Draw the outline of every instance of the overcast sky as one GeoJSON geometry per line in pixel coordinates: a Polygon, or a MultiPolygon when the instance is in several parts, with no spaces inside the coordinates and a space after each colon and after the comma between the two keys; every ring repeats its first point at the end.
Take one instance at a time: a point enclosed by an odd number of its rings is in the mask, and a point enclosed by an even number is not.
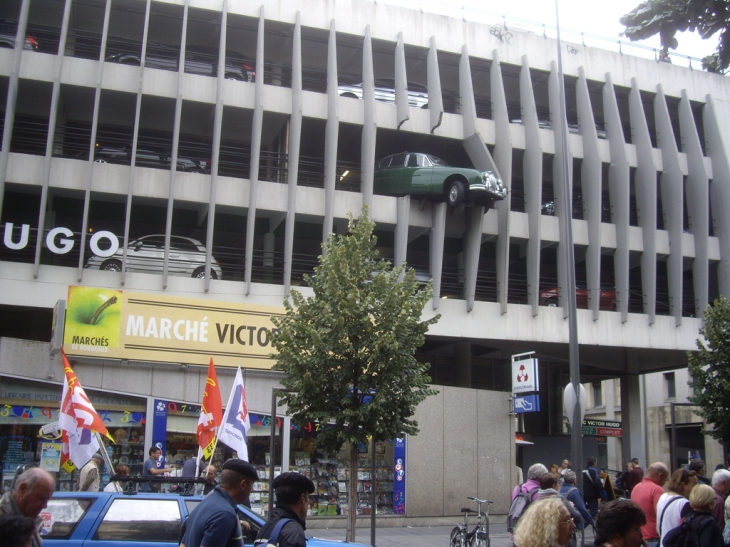
{"type": "MultiPolygon", "coordinates": [[[[515,0],[498,2],[487,0],[377,0],[380,2],[394,4],[429,12],[461,17],[462,13],[467,19],[487,23],[496,24],[502,16],[506,16],[508,27],[512,18],[512,25],[542,34],[541,24],[555,26],[555,2],[547,0],[515,0]]],[[[620,35],[624,28],[619,22],[620,17],[638,5],[641,0],[559,0],[561,35],[564,40],[578,42],[582,41],[580,36],[569,31],[583,32],[616,40],[628,40],[620,35]]],[[[707,40],[702,40],[697,33],[688,32],[677,35],[679,46],[677,52],[694,57],[701,58],[714,52],[717,45],[718,34],[707,40]]],[[[615,50],[619,47],[607,41],[598,40],[586,37],[586,45],[615,50]]],[[[658,36],[640,43],[656,48],[660,47],[658,36]]],[[[626,53],[634,53],[644,56],[653,56],[653,52],[643,52],[629,48],[622,49],[626,53]]],[[[673,62],[685,64],[675,58],[673,62]]],[[[554,35],[554,31],[548,31],[548,35],[554,35]]]]}

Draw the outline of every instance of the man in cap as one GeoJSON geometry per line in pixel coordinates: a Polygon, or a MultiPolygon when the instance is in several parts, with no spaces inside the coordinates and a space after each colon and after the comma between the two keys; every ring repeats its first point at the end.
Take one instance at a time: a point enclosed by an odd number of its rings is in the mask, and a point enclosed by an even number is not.
{"type": "Polygon", "coordinates": [[[243,537],[239,520],[236,511],[236,505],[247,501],[252,490],[253,484],[259,478],[256,469],[246,461],[238,459],[230,459],[223,464],[220,479],[220,485],[216,487],[203,500],[191,514],[184,525],[181,547],[243,547],[243,537]]]}
{"type": "Polygon", "coordinates": [[[91,456],[91,459],[81,468],[78,483],[78,491],[87,491],[98,492],[100,485],[100,475],[99,468],[102,462],[102,456],[97,452],[91,456]]]}
{"type": "Polygon", "coordinates": [[[39,517],[40,512],[44,509],[51,498],[55,489],[55,480],[48,472],[39,468],[30,468],[19,476],[12,491],[6,492],[0,500],[0,515],[21,516],[35,519],[36,530],[31,538],[30,547],[40,547],[42,542],[37,530],[39,529],[43,519],[39,517]]]}
{"type": "Polygon", "coordinates": [[[257,536],[255,544],[267,544],[277,522],[282,519],[291,519],[280,529],[277,547],[306,547],[306,538],[304,534],[306,518],[309,506],[309,494],[314,493],[314,484],[307,476],[294,472],[285,472],[274,479],[273,485],[276,495],[277,503],[267,523],[262,527],[257,536]]]}

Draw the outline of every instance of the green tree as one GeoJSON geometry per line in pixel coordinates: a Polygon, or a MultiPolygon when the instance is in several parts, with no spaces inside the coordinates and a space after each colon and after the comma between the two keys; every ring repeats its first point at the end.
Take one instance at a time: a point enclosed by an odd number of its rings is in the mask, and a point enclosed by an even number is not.
{"type": "Polygon", "coordinates": [[[414,269],[402,267],[393,268],[389,261],[379,259],[373,222],[369,220],[367,207],[363,207],[360,218],[356,220],[350,215],[348,235],[330,235],[313,276],[305,278],[314,293],[310,298],[292,290],[291,301],[285,300],[285,314],[271,319],[280,332],[272,334],[272,342],[278,353],[271,356],[278,361],[273,369],[286,372],[281,384],[289,391],[282,394],[280,405],[286,404],[294,423],[313,421],[331,425],[319,430],[316,446],[327,454],[338,451],[346,441],[350,444],[350,454],[348,541],[354,541],[357,494],[358,443],[368,443],[370,438],[380,441],[418,433],[417,423],[412,417],[418,404],[437,392],[429,387],[428,364],[419,363],[414,356],[415,349],[424,343],[426,330],[441,316],[422,321],[420,315],[433,294],[431,282],[423,288],[416,279],[414,269]]]}
{"type": "Polygon", "coordinates": [[[620,23],[626,27],[623,34],[633,41],[647,39],[659,33],[664,55],[670,49],[676,49],[678,44],[675,33],[687,31],[697,31],[703,39],[707,39],[719,32],[721,33],[717,52],[703,59],[703,68],[711,72],[724,72],[730,64],[730,35],[727,31],[730,26],[730,0],[646,0],[631,11],[620,18],[620,23]]]}
{"type": "Polygon", "coordinates": [[[705,325],[699,332],[705,339],[698,339],[696,343],[699,351],[694,354],[688,353],[689,362],[688,367],[692,378],[689,384],[694,390],[694,396],[688,397],[690,401],[700,407],[697,413],[714,427],[705,432],[722,443],[730,441],[730,383],[730,301],[724,296],[720,296],[711,307],[706,308],[704,315],[705,325]]]}

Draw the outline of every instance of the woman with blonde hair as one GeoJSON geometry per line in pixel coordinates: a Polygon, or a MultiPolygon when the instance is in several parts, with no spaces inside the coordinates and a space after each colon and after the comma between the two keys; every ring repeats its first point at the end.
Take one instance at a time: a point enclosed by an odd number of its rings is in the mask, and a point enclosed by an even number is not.
{"type": "Polygon", "coordinates": [[[565,546],[569,544],[576,526],[567,509],[561,499],[557,497],[552,497],[533,502],[520,518],[514,533],[514,543],[516,547],[550,547],[565,546]]]}
{"type": "MultiPolygon", "coordinates": [[[[722,547],[725,545],[721,531],[712,513],[715,502],[716,495],[714,489],[708,485],[698,484],[691,491],[689,497],[689,503],[692,509],[678,528],[686,528],[694,537],[697,545],[704,547],[722,547]]],[[[669,542],[669,534],[665,538],[665,542],[669,542]]]]}

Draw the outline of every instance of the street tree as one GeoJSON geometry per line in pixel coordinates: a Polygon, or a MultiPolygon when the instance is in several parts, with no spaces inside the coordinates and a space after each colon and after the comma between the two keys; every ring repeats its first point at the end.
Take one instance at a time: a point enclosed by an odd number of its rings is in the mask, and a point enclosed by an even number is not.
{"type": "Polygon", "coordinates": [[[631,11],[620,18],[620,23],[626,27],[623,34],[633,41],[646,39],[658,34],[663,48],[662,52],[665,57],[669,49],[677,49],[678,41],[675,36],[677,32],[697,31],[704,40],[720,32],[720,36],[717,52],[703,58],[703,68],[711,72],[724,72],[730,64],[730,34],[727,30],[730,26],[730,2],[726,0],[646,0],[631,11]]]}
{"type": "Polygon", "coordinates": [[[307,297],[292,289],[290,300],[284,300],[285,314],[271,319],[279,331],[272,334],[272,343],[278,352],[274,369],[287,373],[281,382],[284,387],[279,404],[286,405],[294,423],[304,424],[312,420],[322,424],[315,446],[325,454],[337,453],[345,443],[349,443],[349,511],[347,541],[354,541],[357,508],[358,444],[367,444],[370,440],[381,441],[418,433],[417,423],[412,417],[418,404],[437,392],[429,386],[428,365],[415,360],[414,351],[424,343],[426,330],[441,317],[421,318],[425,305],[432,297],[432,283],[423,286],[416,280],[415,269],[404,267],[393,267],[390,261],[379,259],[373,222],[369,220],[367,207],[363,207],[360,218],[356,220],[350,215],[348,234],[329,236],[312,277],[304,276],[314,295],[307,297]]]}
{"type": "Polygon", "coordinates": [[[702,337],[696,341],[698,352],[688,354],[689,361],[688,366],[691,377],[689,384],[694,390],[694,395],[687,398],[693,403],[699,406],[697,413],[705,419],[707,423],[713,425],[705,432],[722,443],[730,441],[730,390],[730,318],[730,301],[723,295],[718,298],[711,307],[707,307],[704,314],[705,325],[700,331],[702,337]]]}

